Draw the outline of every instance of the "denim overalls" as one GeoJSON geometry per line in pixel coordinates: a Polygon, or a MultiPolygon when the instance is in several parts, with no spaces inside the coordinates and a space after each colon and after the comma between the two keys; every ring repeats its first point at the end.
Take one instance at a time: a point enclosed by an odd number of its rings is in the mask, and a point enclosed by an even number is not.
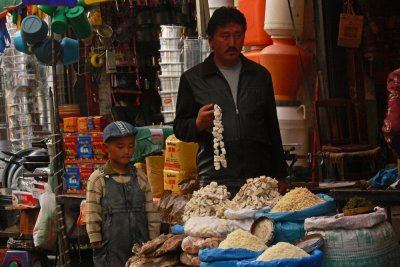
{"type": "Polygon", "coordinates": [[[100,170],[104,176],[105,184],[105,196],[101,199],[102,211],[102,237],[103,247],[100,249],[93,249],[93,255],[94,263],[95,267],[112,267],[125,266],[126,261],[132,256],[132,246],[136,243],[143,243],[149,241],[147,218],[145,208],[146,199],[145,194],[141,189],[137,180],[136,168],[131,167],[131,178],[129,182],[125,183],[119,183],[114,180],[111,175],[105,175],[104,170],[100,170]]]}

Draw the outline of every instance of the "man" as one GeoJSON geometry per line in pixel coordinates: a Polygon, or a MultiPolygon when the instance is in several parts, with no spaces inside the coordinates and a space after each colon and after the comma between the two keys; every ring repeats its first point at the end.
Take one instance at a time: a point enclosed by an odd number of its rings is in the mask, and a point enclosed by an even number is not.
{"type": "Polygon", "coordinates": [[[265,68],[245,58],[241,53],[244,41],[246,28],[246,20],[244,16],[239,10],[229,7],[221,7],[214,12],[207,27],[208,40],[213,53],[202,63],[190,69],[183,74],[180,80],[174,126],[174,134],[182,141],[199,142],[198,167],[202,187],[214,181],[227,186],[233,197],[248,178],[267,175],[281,180],[280,189],[284,190],[283,183],[286,173],[286,165],[279,128],[271,76],[265,68]],[[212,130],[214,117],[214,104],[220,105],[222,111],[223,139],[226,150],[227,168],[222,168],[217,171],[214,167],[214,155],[212,130]]]}

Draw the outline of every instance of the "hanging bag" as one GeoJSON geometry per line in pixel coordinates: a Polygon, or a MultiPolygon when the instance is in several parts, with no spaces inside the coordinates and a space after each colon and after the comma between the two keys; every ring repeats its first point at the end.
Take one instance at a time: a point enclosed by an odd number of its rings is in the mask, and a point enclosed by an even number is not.
{"type": "Polygon", "coordinates": [[[363,16],[355,15],[351,2],[348,0],[346,5],[346,9],[345,13],[341,13],[340,16],[338,39],[337,45],[339,46],[353,48],[357,48],[360,46],[362,38],[363,22],[363,16]]]}
{"type": "Polygon", "coordinates": [[[46,185],[45,192],[39,196],[39,202],[41,208],[35,225],[33,231],[33,239],[35,247],[52,250],[52,249],[56,248],[57,240],[56,212],[56,201],[55,194],[53,193],[48,185],[46,185]]]}

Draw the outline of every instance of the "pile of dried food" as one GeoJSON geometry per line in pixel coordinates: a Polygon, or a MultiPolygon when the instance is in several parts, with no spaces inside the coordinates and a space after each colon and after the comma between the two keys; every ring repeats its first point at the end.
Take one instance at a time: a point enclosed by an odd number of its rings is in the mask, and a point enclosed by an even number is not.
{"type": "Polygon", "coordinates": [[[224,240],[220,243],[219,248],[242,248],[256,251],[263,250],[268,246],[266,246],[264,241],[258,237],[248,232],[241,229],[237,229],[228,235],[225,240],[224,240]]]}
{"type": "Polygon", "coordinates": [[[272,207],[278,202],[281,197],[278,191],[278,181],[270,177],[262,176],[259,177],[247,179],[246,184],[243,185],[239,191],[235,196],[232,201],[230,207],[235,210],[244,209],[252,209],[257,210],[266,207],[272,207]]]}
{"type": "Polygon", "coordinates": [[[272,212],[290,212],[302,210],[315,206],[321,203],[325,202],[325,200],[310,192],[307,188],[297,187],[284,195],[277,203],[271,211],[272,212]]]}
{"type": "Polygon", "coordinates": [[[229,200],[230,194],[227,189],[224,185],[220,186],[215,182],[211,182],[210,184],[194,192],[192,197],[186,205],[184,211],[182,219],[184,223],[191,217],[215,216],[222,217],[226,209],[230,202],[229,200]]]}
{"type": "Polygon", "coordinates": [[[266,250],[257,258],[257,261],[268,261],[287,258],[300,258],[305,257],[310,255],[300,248],[289,243],[284,242],[280,242],[273,246],[272,246],[266,250]]]}
{"type": "Polygon", "coordinates": [[[138,244],[135,244],[132,249],[134,256],[129,259],[126,264],[127,267],[131,267],[154,266],[150,264],[155,264],[158,266],[176,266],[179,262],[178,260],[180,252],[180,247],[185,235],[177,235],[169,234],[167,235],[162,235],[142,245],[138,244]]]}
{"type": "Polygon", "coordinates": [[[180,256],[180,261],[184,264],[190,266],[198,266],[200,265],[200,261],[198,253],[199,253],[200,249],[209,248],[214,248],[218,247],[218,246],[223,239],[224,238],[213,237],[209,238],[205,238],[188,236],[183,240],[181,247],[183,251],[183,252],[180,256]]]}

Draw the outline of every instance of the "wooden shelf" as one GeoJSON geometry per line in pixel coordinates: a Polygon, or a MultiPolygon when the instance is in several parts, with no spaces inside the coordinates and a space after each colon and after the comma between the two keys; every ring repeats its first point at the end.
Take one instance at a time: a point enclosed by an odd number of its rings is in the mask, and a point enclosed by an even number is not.
{"type": "Polygon", "coordinates": [[[108,161],[104,159],[74,159],[76,160],[70,159],[65,159],[64,162],[66,164],[78,164],[83,163],[81,164],[89,163],[100,164],[104,164],[108,161]]]}

